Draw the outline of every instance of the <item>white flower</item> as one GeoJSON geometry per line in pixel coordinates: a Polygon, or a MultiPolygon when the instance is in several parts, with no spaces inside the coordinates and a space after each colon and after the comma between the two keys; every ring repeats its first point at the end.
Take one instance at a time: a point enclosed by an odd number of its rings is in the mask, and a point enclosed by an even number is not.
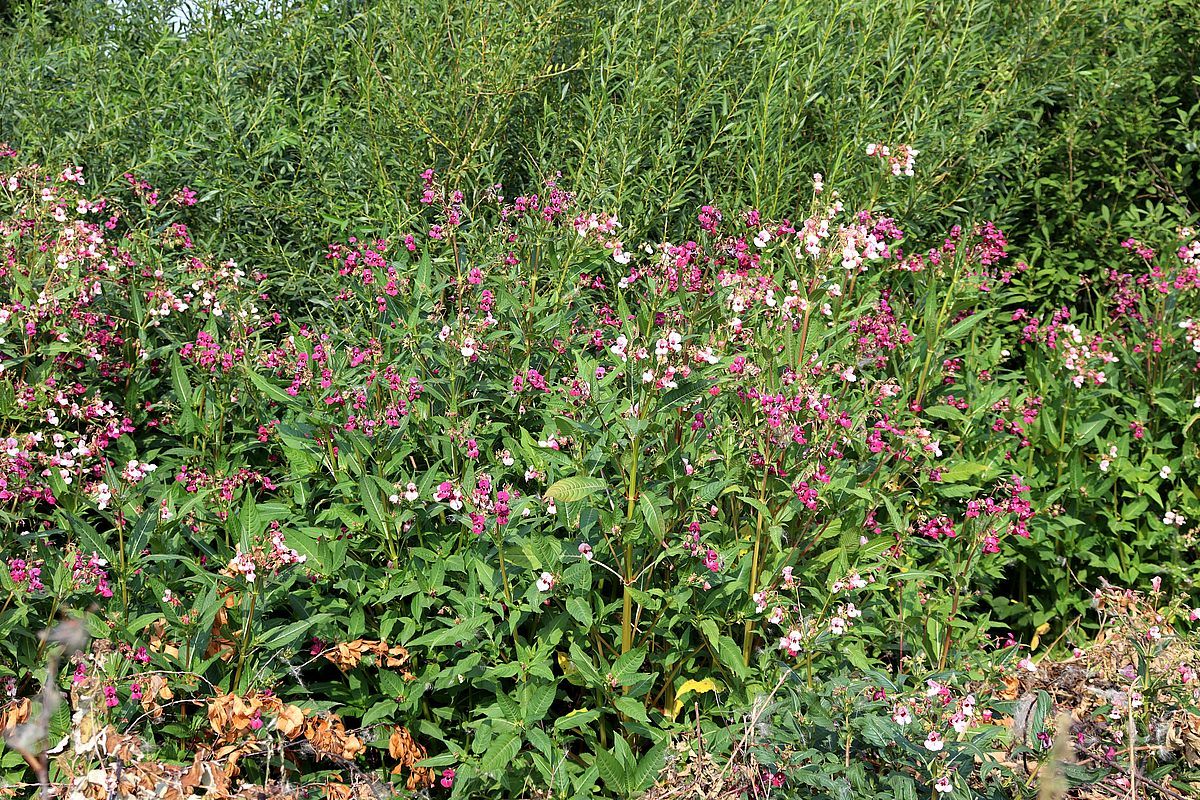
{"type": "Polygon", "coordinates": [[[1160,478],[1164,480],[1168,479],[1172,472],[1171,468],[1165,465],[1160,469],[1159,474],[1160,478]]]}
{"type": "Polygon", "coordinates": [[[541,574],[537,582],[537,587],[540,592],[549,592],[556,584],[556,578],[551,573],[543,571],[541,574]]]}
{"type": "Polygon", "coordinates": [[[953,786],[948,776],[941,776],[935,783],[935,790],[940,793],[947,793],[952,791],[953,786]]]}
{"type": "Polygon", "coordinates": [[[417,485],[410,481],[406,486],[406,490],[404,494],[404,497],[407,501],[412,502],[416,501],[419,497],[419,493],[417,485]]]}
{"type": "Polygon", "coordinates": [[[103,510],[107,508],[111,502],[112,496],[111,490],[106,483],[99,483],[94,490],[94,499],[98,509],[103,510]]]}
{"type": "Polygon", "coordinates": [[[927,737],[924,743],[925,748],[932,752],[937,752],[942,750],[944,746],[944,741],[940,734],[935,731],[931,731],[927,737]]]}
{"type": "Polygon", "coordinates": [[[905,705],[898,705],[893,708],[892,718],[895,723],[903,727],[912,723],[913,719],[909,708],[905,705]]]}
{"type": "Polygon", "coordinates": [[[830,622],[830,630],[833,635],[840,635],[845,632],[847,625],[846,620],[841,617],[833,617],[830,622]]]}

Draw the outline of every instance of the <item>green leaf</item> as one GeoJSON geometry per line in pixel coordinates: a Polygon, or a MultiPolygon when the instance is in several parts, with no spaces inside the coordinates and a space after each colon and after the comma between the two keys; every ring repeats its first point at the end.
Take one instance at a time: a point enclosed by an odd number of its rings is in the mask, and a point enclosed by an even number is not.
{"type": "Polygon", "coordinates": [[[639,761],[630,776],[628,789],[631,794],[639,794],[647,790],[654,783],[664,766],[668,742],[664,739],[648,751],[639,761]]]}
{"type": "Polygon", "coordinates": [[[1095,439],[1103,429],[1109,420],[1103,416],[1094,416],[1078,426],[1075,431],[1076,443],[1077,446],[1085,446],[1095,439]]]}
{"type": "Polygon", "coordinates": [[[312,617],[297,621],[285,626],[272,629],[265,632],[266,638],[257,642],[258,647],[268,650],[277,650],[288,646],[297,640],[306,632],[317,624],[329,618],[330,614],[319,614],[312,617]]]}
{"type": "Polygon", "coordinates": [[[638,505],[648,527],[657,539],[661,540],[665,538],[666,532],[665,522],[662,514],[654,502],[654,496],[649,492],[643,492],[639,498],[638,505]]]}
{"type": "Polygon", "coordinates": [[[239,531],[243,547],[248,549],[255,546],[258,538],[263,529],[263,525],[255,501],[248,490],[243,500],[242,507],[238,515],[239,531]]]}
{"type": "Polygon", "coordinates": [[[364,714],[361,720],[361,725],[365,727],[377,722],[391,719],[399,709],[399,704],[394,701],[386,701],[384,702],[375,702],[364,714]]]}
{"type": "Polygon", "coordinates": [[[649,720],[645,707],[642,702],[635,698],[627,695],[618,696],[613,705],[622,713],[628,717],[647,724],[649,720]]]}
{"type": "Polygon", "coordinates": [[[942,339],[948,341],[954,341],[965,336],[971,330],[976,326],[988,318],[989,314],[985,311],[980,311],[965,318],[953,325],[942,335],[942,339]]]}
{"type": "Polygon", "coordinates": [[[590,685],[598,685],[601,681],[601,676],[589,656],[582,651],[578,644],[572,643],[569,650],[569,662],[575,667],[586,682],[590,685]]]}
{"type": "Polygon", "coordinates": [[[181,409],[182,413],[181,425],[184,432],[189,432],[196,429],[196,423],[193,398],[194,390],[188,379],[178,354],[173,354],[171,361],[172,386],[181,409]]]}
{"type": "Polygon", "coordinates": [[[603,749],[598,749],[595,758],[595,764],[601,778],[615,796],[621,796],[625,794],[626,784],[622,766],[615,756],[603,749]]]}
{"type": "Polygon", "coordinates": [[[278,403],[285,405],[291,405],[297,403],[296,399],[252,369],[247,367],[247,372],[251,381],[264,395],[278,403]]]}
{"type": "Polygon", "coordinates": [[[469,641],[474,639],[477,629],[481,627],[491,618],[487,615],[476,615],[456,625],[431,632],[424,635],[411,642],[407,647],[436,647],[449,645],[461,641],[469,641]]]}
{"type": "Polygon", "coordinates": [[[522,716],[520,706],[515,699],[503,692],[499,692],[496,696],[497,703],[504,718],[511,723],[516,723],[522,716]]]}
{"type": "Polygon", "coordinates": [[[553,726],[556,731],[568,730],[589,724],[601,716],[599,709],[576,709],[563,716],[556,719],[553,726]]]}
{"type": "Polygon", "coordinates": [[[513,729],[497,735],[492,741],[480,763],[480,769],[485,772],[499,772],[509,767],[512,761],[520,751],[522,744],[522,739],[519,733],[513,729]]]}
{"type": "Polygon", "coordinates": [[[646,657],[646,648],[637,648],[624,654],[614,662],[611,672],[612,680],[618,685],[626,685],[626,681],[635,674],[644,662],[646,657]]]}
{"type": "Polygon", "coordinates": [[[359,483],[359,489],[360,499],[369,519],[373,522],[379,533],[386,538],[390,536],[387,520],[387,511],[384,506],[379,488],[369,476],[364,476],[359,483]]]}
{"type": "Polygon", "coordinates": [[[557,694],[557,687],[553,684],[542,684],[531,690],[529,699],[525,706],[523,718],[527,727],[543,720],[548,714],[557,694]]]}
{"type": "Polygon", "coordinates": [[[591,606],[587,601],[579,597],[573,596],[567,599],[566,604],[567,611],[582,625],[585,631],[590,629],[593,624],[593,616],[591,606]]]}
{"type": "Polygon", "coordinates": [[[599,478],[576,476],[562,479],[556,482],[548,488],[545,494],[548,498],[558,501],[567,502],[573,502],[581,500],[607,487],[607,483],[599,478]]]}
{"type": "Polygon", "coordinates": [[[990,468],[988,464],[966,461],[959,461],[953,463],[942,471],[942,481],[950,483],[962,481],[987,472],[990,468]]]}
{"type": "Polygon", "coordinates": [[[682,406],[690,404],[694,399],[703,395],[710,385],[704,381],[690,381],[682,384],[663,395],[660,402],[660,409],[664,410],[676,406],[682,406]]]}

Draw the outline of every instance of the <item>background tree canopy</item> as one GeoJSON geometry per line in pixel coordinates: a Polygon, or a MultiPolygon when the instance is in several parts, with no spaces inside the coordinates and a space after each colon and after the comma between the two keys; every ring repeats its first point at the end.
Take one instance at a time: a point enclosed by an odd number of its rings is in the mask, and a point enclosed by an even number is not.
{"type": "Polygon", "coordinates": [[[398,231],[407,222],[415,177],[427,166],[473,186],[501,182],[510,194],[532,185],[552,168],[594,205],[612,208],[640,237],[657,238],[703,202],[756,206],[769,216],[795,214],[813,173],[863,197],[876,194],[848,165],[866,141],[911,141],[922,153],[923,170],[894,209],[931,231],[963,215],[996,219],[1040,271],[1039,301],[1073,293],[1076,274],[1093,271],[1117,242],[1195,207],[1200,196],[1197,68],[1200,7],[1188,0],[903,0],[899,2],[759,0],[747,3],[490,0],[198,4],[185,9],[147,0],[21,4],[9,1],[1,44],[0,138],[49,162],[78,161],[104,186],[129,169],[157,182],[189,181],[199,189],[226,247],[243,259],[305,275],[316,256],[311,245],[355,231],[398,231]]]}

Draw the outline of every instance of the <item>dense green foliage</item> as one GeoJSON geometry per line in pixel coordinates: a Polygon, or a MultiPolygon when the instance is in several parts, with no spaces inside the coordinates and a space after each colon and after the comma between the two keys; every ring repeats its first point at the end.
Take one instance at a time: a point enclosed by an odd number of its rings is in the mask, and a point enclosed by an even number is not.
{"type": "Polygon", "coordinates": [[[876,198],[878,182],[854,168],[863,141],[907,141],[923,152],[923,170],[904,192],[886,197],[896,213],[930,234],[965,216],[995,220],[1045,274],[1036,291],[1071,296],[1073,274],[1103,265],[1119,240],[1148,232],[1200,199],[1197,64],[1200,12],[1189,0],[988,0],[711,3],[703,0],[573,3],[556,0],[336,3],[287,6],[255,1],[197,13],[180,38],[169,23],[178,18],[154,3],[35,5],[0,42],[0,138],[49,163],[83,163],[98,187],[112,186],[127,169],[161,183],[190,183],[206,196],[207,233],[221,236],[222,252],[280,273],[307,275],[313,263],[312,241],[394,228],[408,217],[407,188],[427,165],[469,186],[500,182],[513,194],[557,168],[580,195],[616,213],[639,235],[656,240],[707,201],[787,217],[802,208],[813,171],[857,197],[876,198]]]}

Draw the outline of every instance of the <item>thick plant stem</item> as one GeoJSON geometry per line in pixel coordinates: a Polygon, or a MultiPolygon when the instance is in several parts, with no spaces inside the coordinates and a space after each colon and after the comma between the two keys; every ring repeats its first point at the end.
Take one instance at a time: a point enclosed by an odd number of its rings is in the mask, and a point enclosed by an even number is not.
{"type": "MultiPolygon", "coordinates": [[[[632,622],[633,618],[632,603],[633,561],[633,545],[627,539],[624,550],[623,589],[622,633],[621,654],[629,652],[632,648],[633,637],[632,622]]],[[[626,518],[627,528],[632,526],[637,494],[639,443],[636,436],[632,443],[633,447],[627,495],[627,513],[626,518]]],[[[630,536],[627,529],[625,535],[630,536]]]]}
{"type": "Polygon", "coordinates": [[[119,519],[117,524],[118,542],[118,549],[120,577],[120,584],[123,612],[127,614],[129,606],[127,580],[127,560],[124,535],[124,522],[119,519]]]}
{"type": "MultiPolygon", "coordinates": [[[[751,597],[757,592],[759,575],[761,564],[762,541],[764,522],[764,517],[761,505],[764,501],[767,478],[767,474],[764,474],[759,493],[760,506],[757,510],[757,516],[749,588],[749,593],[751,597]]],[[[744,630],[743,647],[743,658],[745,665],[750,666],[754,635],[754,620],[747,620],[744,630]]]]}
{"type": "Polygon", "coordinates": [[[952,300],[959,276],[959,269],[956,268],[939,310],[937,318],[934,322],[934,333],[933,337],[926,335],[926,353],[919,377],[915,404],[919,405],[923,402],[926,389],[926,383],[933,354],[933,344],[941,337],[943,323],[952,300]]]}
{"type": "Polygon", "coordinates": [[[955,576],[950,613],[946,622],[946,629],[943,640],[938,666],[939,671],[944,670],[947,662],[951,646],[953,633],[953,623],[957,617],[960,605],[962,585],[966,581],[974,556],[974,548],[973,546],[967,557],[966,563],[960,574],[955,576]]]}
{"type": "Polygon", "coordinates": [[[632,595],[631,591],[632,575],[632,545],[626,544],[624,553],[625,567],[625,575],[623,591],[622,636],[622,654],[629,652],[632,648],[633,633],[632,628],[632,595]]]}
{"type": "Polygon", "coordinates": [[[498,543],[498,547],[499,563],[502,581],[502,589],[507,603],[511,606],[512,602],[511,589],[507,573],[504,546],[503,534],[501,534],[498,543]]]}
{"type": "Polygon", "coordinates": [[[249,646],[253,617],[255,612],[257,596],[259,588],[257,582],[252,587],[247,615],[244,624],[238,655],[238,661],[233,682],[229,690],[234,692],[238,691],[249,646]]]}

